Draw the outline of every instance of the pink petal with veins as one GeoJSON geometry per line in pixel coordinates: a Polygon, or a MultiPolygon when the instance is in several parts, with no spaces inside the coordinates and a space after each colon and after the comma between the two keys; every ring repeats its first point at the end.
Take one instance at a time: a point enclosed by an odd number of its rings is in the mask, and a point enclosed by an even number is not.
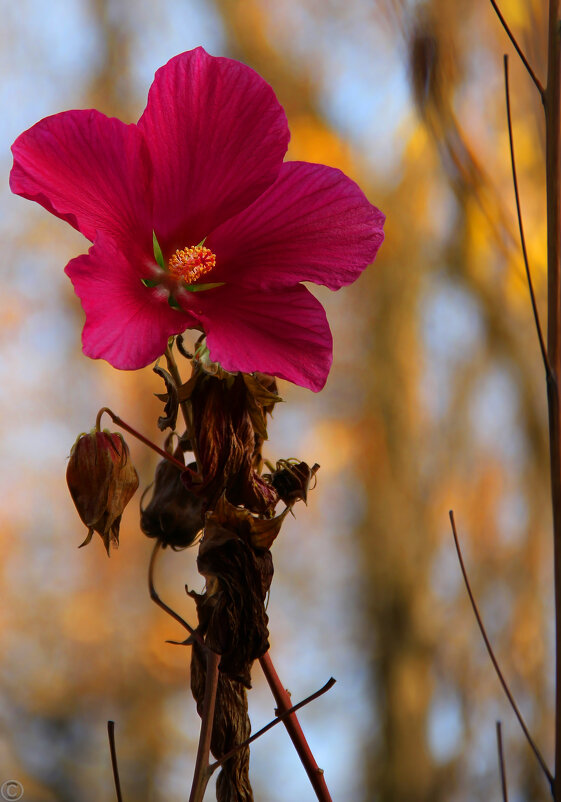
{"type": "Polygon", "coordinates": [[[323,307],[303,285],[271,290],[251,290],[233,285],[225,285],[219,288],[194,294],[193,311],[203,324],[211,359],[218,362],[227,370],[249,372],[258,371],[271,374],[319,392],[324,385],[332,362],[332,337],[323,307]]]}
{"type": "Polygon", "coordinates": [[[251,204],[277,177],[288,145],[289,135],[286,117],[271,88],[259,75],[245,65],[229,59],[211,57],[201,47],[173,58],[158,70],[148,96],[147,106],[138,124],[149,146],[154,170],[154,227],[167,258],[175,249],[198,244],[215,227],[251,204]]]}
{"type": "Polygon", "coordinates": [[[283,166],[276,182],[263,193],[253,204],[213,232],[206,243],[217,254],[217,264],[213,273],[214,281],[233,281],[249,287],[289,286],[305,280],[324,285],[334,290],[353,282],[374,258],[383,240],[384,215],[369,202],[360,188],[340,171],[326,166],[301,162],[286,162],[283,166]]]}
{"type": "Polygon", "coordinates": [[[68,222],[93,242],[97,230],[101,230],[126,240],[131,239],[151,243],[152,232],[151,213],[151,170],[148,151],[142,136],[135,125],[127,125],[116,119],[107,117],[96,110],[63,112],[44,119],[19,136],[12,147],[14,162],[10,177],[10,186],[13,192],[39,203],[50,212],[68,222]]]}

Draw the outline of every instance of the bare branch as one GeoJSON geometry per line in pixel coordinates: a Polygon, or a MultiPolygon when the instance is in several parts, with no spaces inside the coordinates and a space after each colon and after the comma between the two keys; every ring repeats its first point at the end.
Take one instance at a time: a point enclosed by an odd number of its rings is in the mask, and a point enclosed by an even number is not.
{"type": "Polygon", "coordinates": [[[114,780],[117,802],[123,802],[121,791],[119,774],[117,760],[114,732],[115,722],[110,719],[107,723],[111,760],[114,780]]]}
{"type": "Polygon", "coordinates": [[[336,681],[332,676],[325,685],[317,691],[279,715],[265,726],[255,733],[249,738],[232,749],[209,767],[211,773],[224,763],[234,754],[241,749],[249,745],[260,737],[273,727],[284,720],[288,716],[294,713],[298,710],[321,696],[333,687],[336,681]]]}
{"type": "Polygon", "coordinates": [[[499,767],[501,779],[502,794],[503,802],[508,802],[508,798],[504,757],[503,749],[502,734],[501,722],[497,720],[496,726],[498,753],[499,767]]]}
{"type": "Polygon", "coordinates": [[[453,510],[449,513],[455,545],[462,573],[470,601],[482,636],[491,660],[503,689],[523,731],[525,736],[552,788],[553,788],[553,777],[545,761],[531,735],[520,711],[512,695],[500,668],[492,648],[480,615],[469,581],[464,563],[456,529],[453,510]]]}
{"type": "Polygon", "coordinates": [[[524,65],[527,71],[540,94],[543,103],[546,92],[545,91],[543,86],[535,74],[527,59],[505,20],[495,0],[490,0],[492,6],[503,27],[524,65]]]}
{"type": "Polygon", "coordinates": [[[507,119],[509,138],[511,161],[511,166],[517,214],[521,244],[531,301],[534,318],[538,336],[541,353],[546,373],[548,379],[552,378],[552,371],[549,362],[542,332],[529,265],[522,220],[514,151],[510,101],[508,59],[508,55],[504,54],[504,73],[507,119]]]}

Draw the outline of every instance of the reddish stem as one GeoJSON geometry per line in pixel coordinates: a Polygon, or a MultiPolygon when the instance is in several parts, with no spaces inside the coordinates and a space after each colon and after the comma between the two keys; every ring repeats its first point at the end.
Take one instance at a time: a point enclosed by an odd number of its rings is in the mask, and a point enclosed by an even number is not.
{"type": "MultiPolygon", "coordinates": [[[[282,720],[285,726],[309,778],[317,797],[320,802],[333,802],[325,781],[324,772],[317,764],[302,730],[295,713],[292,713],[282,720]]],[[[273,665],[269,652],[260,658],[260,663],[275,700],[279,713],[283,713],[289,710],[292,706],[291,698],[282,684],[273,665]]]]}
{"type": "Polygon", "coordinates": [[[335,683],[336,681],[332,676],[327,683],[315,693],[309,696],[283,713],[279,713],[272,721],[255,733],[245,741],[237,745],[219,759],[209,766],[211,774],[217,768],[222,765],[232,756],[244,747],[248,746],[279,723],[281,723],[289,716],[327,692],[335,683]]]}
{"type": "Polygon", "coordinates": [[[96,428],[99,432],[101,418],[104,412],[110,416],[113,422],[121,428],[128,432],[137,439],[142,442],[172,464],[182,471],[186,471],[186,466],[167,452],[160,448],[155,444],[124,421],[107,407],[103,407],[98,413],[96,423],[96,428]]]}

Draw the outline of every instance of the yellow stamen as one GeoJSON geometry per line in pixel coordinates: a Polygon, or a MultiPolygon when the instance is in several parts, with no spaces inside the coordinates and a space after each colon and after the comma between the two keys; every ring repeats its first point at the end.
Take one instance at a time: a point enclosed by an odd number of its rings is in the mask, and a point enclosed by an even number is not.
{"type": "Polygon", "coordinates": [[[183,249],[178,249],[171,257],[168,262],[168,267],[171,274],[178,279],[182,279],[188,284],[193,284],[202,276],[211,271],[216,266],[216,256],[211,250],[201,244],[183,249]]]}

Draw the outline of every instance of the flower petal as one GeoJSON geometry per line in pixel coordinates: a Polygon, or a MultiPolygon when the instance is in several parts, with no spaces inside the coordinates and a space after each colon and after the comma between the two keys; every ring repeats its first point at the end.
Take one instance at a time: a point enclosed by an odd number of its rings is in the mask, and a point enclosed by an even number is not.
{"type": "Polygon", "coordinates": [[[150,202],[151,171],[148,152],[141,133],[135,125],[127,125],[116,119],[107,117],[95,110],[65,112],[45,118],[19,136],[12,147],[14,162],[10,177],[10,186],[13,192],[40,204],[50,212],[68,222],[93,242],[97,229],[128,238],[151,238],[152,230],[150,202]]]}
{"type": "Polygon", "coordinates": [[[200,318],[207,336],[210,357],[228,371],[259,372],[271,374],[316,391],[320,390],[325,383],[332,361],[332,337],[323,307],[311,293],[302,285],[268,291],[254,291],[231,285],[225,285],[219,288],[195,294],[193,298],[195,314],[200,318]]]}
{"type": "Polygon", "coordinates": [[[276,178],[288,144],[289,134],[285,115],[270,86],[250,68],[231,59],[210,57],[201,47],[173,58],[157,72],[149,93],[147,106],[138,124],[149,144],[154,171],[155,229],[162,247],[169,252],[183,246],[197,244],[216,226],[253,202],[276,178]]]}
{"type": "Polygon", "coordinates": [[[101,232],[89,252],[70,261],[65,270],[81,300],[86,316],[82,339],[84,353],[91,358],[104,358],[117,369],[134,370],[146,366],[164,353],[169,336],[179,333],[190,327],[199,326],[198,321],[188,313],[171,308],[161,289],[144,287],[141,280],[143,275],[150,275],[150,260],[138,249],[124,253],[116,242],[101,232]]]}
{"type": "Polygon", "coordinates": [[[276,182],[248,208],[226,222],[210,235],[206,244],[217,254],[217,264],[213,271],[213,281],[235,281],[249,287],[289,286],[301,281],[311,281],[335,289],[353,282],[374,258],[383,240],[384,215],[368,201],[361,189],[339,170],[321,165],[298,162],[286,162],[282,167],[276,182]]]}

